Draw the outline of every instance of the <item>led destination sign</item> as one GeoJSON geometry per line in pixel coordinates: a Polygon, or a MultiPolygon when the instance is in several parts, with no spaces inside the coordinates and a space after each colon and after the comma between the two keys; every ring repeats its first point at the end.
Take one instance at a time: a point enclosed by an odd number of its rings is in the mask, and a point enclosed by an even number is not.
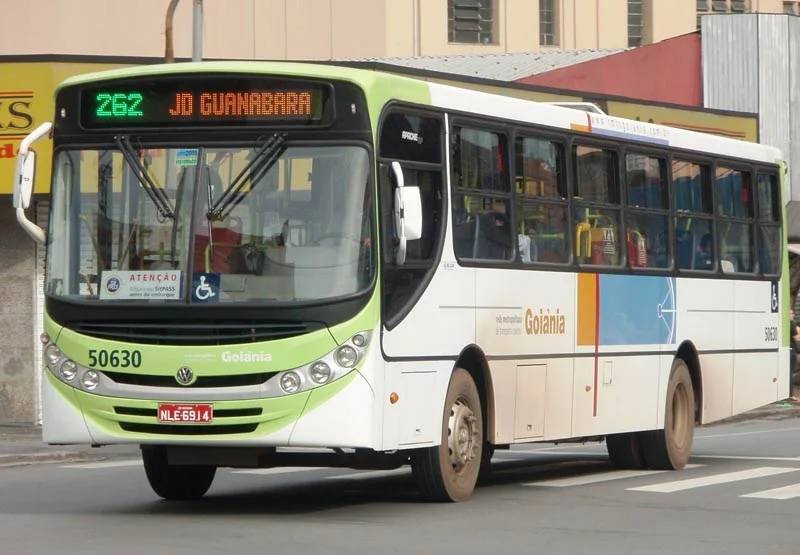
{"type": "Polygon", "coordinates": [[[81,93],[81,126],[87,129],[168,126],[244,126],[261,124],[312,125],[322,123],[331,116],[332,96],[331,87],[321,84],[295,83],[277,79],[216,77],[192,80],[187,83],[186,79],[165,81],[153,80],[85,89],[81,93]]]}

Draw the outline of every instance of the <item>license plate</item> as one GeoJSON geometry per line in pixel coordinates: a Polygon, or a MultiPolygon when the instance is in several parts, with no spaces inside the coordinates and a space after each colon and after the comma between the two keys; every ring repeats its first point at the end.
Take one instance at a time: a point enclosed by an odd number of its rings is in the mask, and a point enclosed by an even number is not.
{"type": "Polygon", "coordinates": [[[209,404],[160,404],[158,408],[158,419],[160,422],[181,423],[211,423],[213,419],[213,407],[209,404]]]}

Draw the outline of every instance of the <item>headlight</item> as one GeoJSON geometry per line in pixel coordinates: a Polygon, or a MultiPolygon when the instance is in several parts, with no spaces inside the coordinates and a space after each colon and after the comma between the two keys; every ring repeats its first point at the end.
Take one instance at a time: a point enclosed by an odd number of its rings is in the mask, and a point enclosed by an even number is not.
{"type": "Polygon", "coordinates": [[[332,373],[329,365],[322,361],[312,364],[309,370],[309,375],[314,382],[318,384],[323,384],[330,380],[332,373]]]}
{"type": "Polygon", "coordinates": [[[55,344],[51,344],[46,347],[45,352],[45,356],[50,365],[54,365],[57,364],[61,356],[61,351],[55,344]]]}
{"type": "Polygon", "coordinates": [[[98,373],[92,370],[89,370],[83,373],[82,380],[81,379],[82,384],[85,389],[90,391],[95,389],[99,383],[99,377],[98,373]]]}
{"type": "Polygon", "coordinates": [[[327,354],[308,365],[285,371],[272,379],[277,381],[281,392],[287,394],[297,393],[330,383],[349,373],[359,362],[365,354],[371,338],[371,332],[361,332],[354,335],[346,342],[327,354]]]}
{"type": "Polygon", "coordinates": [[[354,366],[357,360],[357,353],[355,349],[348,345],[346,345],[341,347],[337,350],[335,355],[336,361],[339,365],[345,368],[349,368],[354,366]]]}
{"type": "Polygon", "coordinates": [[[67,360],[62,363],[60,370],[61,377],[66,381],[70,382],[74,379],[77,374],[77,366],[72,360],[67,360]]]}
{"type": "Polygon", "coordinates": [[[294,393],[300,388],[301,384],[301,379],[299,375],[292,371],[290,371],[283,374],[280,379],[280,383],[281,389],[287,393],[294,393]]]}

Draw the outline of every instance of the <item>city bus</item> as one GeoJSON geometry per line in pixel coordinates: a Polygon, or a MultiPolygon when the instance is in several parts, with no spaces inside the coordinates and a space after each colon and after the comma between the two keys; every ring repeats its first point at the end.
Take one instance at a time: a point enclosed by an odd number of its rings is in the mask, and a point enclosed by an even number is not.
{"type": "Polygon", "coordinates": [[[776,148],[605,115],[600,110],[533,102],[367,70],[317,63],[201,62],[136,67],[72,77],[57,88],[52,122],[43,123],[19,146],[13,203],[19,224],[46,247],[41,434],[46,444],[139,445],[148,482],[158,497],[185,501],[205,496],[219,468],[324,467],[389,470],[409,465],[422,497],[445,502],[466,501],[490,471],[494,451],[522,443],[604,441],[614,467],[679,470],[688,463],[696,427],[789,397],[789,358],[785,164],[776,148]],[[46,231],[28,219],[36,168],[34,143],[45,136],[53,140],[50,210],[46,231]]]}

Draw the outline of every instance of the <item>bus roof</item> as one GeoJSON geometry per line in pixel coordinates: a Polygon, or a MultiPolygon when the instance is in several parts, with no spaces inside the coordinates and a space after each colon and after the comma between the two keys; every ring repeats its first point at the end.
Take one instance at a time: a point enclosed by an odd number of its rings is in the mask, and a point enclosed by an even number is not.
{"type": "Polygon", "coordinates": [[[674,148],[772,163],[778,163],[782,158],[780,150],[774,147],[710,134],[589,112],[579,109],[521,99],[454,86],[441,84],[379,71],[314,62],[210,61],[139,66],[89,73],[68,78],[56,87],[56,92],[65,87],[112,79],[179,74],[231,72],[263,74],[267,73],[301,77],[306,76],[350,81],[369,92],[368,104],[379,109],[390,100],[406,101],[453,111],[545,126],[553,128],[589,134],[598,138],[621,139],[658,147],[668,146],[674,148]]]}

